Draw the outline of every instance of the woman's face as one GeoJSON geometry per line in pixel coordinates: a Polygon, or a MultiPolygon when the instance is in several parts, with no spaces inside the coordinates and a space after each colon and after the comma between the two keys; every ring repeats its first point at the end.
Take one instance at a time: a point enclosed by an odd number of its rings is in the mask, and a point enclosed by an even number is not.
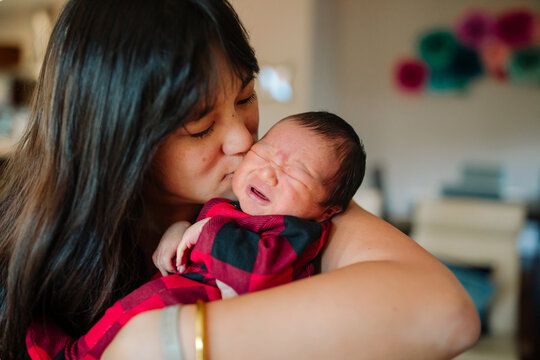
{"type": "Polygon", "coordinates": [[[259,112],[253,80],[245,84],[238,78],[224,71],[222,82],[223,91],[219,96],[213,110],[202,118],[192,120],[172,134],[161,144],[155,156],[153,170],[153,182],[155,187],[152,192],[153,202],[172,205],[193,204],[201,204],[214,197],[233,198],[231,187],[232,176],[246,153],[257,138],[259,112]]]}

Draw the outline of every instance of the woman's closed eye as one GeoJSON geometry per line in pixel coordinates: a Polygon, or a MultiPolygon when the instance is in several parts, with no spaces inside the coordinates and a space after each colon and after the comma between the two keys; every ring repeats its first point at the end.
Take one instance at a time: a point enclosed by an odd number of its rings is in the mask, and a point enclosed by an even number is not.
{"type": "Polygon", "coordinates": [[[184,126],[184,128],[188,133],[190,137],[197,138],[202,138],[209,134],[213,131],[215,123],[215,121],[211,123],[209,127],[204,130],[194,133],[190,133],[184,126]]]}
{"type": "Polygon", "coordinates": [[[247,98],[242,99],[237,102],[238,105],[241,105],[253,103],[256,99],[257,97],[255,92],[251,93],[247,98]]]}

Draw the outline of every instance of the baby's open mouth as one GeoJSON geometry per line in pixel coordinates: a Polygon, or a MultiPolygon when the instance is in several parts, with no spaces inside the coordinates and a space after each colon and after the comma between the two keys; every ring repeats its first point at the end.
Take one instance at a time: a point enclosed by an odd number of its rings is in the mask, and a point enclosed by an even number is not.
{"type": "Polygon", "coordinates": [[[264,194],[259,191],[254,187],[250,187],[250,190],[252,194],[253,194],[260,199],[265,202],[270,201],[264,194]]]}

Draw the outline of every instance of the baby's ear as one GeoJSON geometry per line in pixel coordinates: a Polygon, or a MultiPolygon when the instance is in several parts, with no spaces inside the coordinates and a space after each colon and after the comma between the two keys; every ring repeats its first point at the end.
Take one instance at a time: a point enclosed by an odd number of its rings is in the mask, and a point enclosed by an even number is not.
{"type": "Polygon", "coordinates": [[[343,207],[335,205],[337,206],[330,206],[326,208],[326,209],[317,220],[319,222],[323,221],[328,220],[333,216],[341,212],[343,207]]]}

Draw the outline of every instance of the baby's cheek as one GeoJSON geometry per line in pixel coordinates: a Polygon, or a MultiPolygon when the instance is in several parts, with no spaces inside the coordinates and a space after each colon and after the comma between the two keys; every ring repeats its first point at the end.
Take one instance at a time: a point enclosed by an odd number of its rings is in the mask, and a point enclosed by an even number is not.
{"type": "Polygon", "coordinates": [[[292,209],[298,204],[299,198],[297,194],[293,191],[287,191],[282,195],[286,195],[283,198],[284,201],[283,202],[287,207],[288,209],[292,209]]]}

